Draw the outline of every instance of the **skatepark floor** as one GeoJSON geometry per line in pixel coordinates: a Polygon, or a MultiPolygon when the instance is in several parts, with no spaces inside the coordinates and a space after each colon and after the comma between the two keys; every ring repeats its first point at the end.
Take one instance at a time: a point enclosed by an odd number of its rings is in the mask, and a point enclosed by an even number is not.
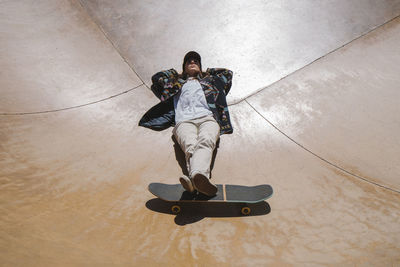
{"type": "Polygon", "coordinates": [[[400,266],[400,74],[400,1],[267,1],[162,1],[46,0],[45,1],[0,1],[0,230],[0,266],[340,266],[400,266]],[[152,182],[177,183],[182,171],[182,153],[172,140],[172,129],[156,132],[136,126],[142,115],[159,100],[150,91],[151,75],[158,71],[173,68],[181,72],[183,55],[192,49],[202,54],[202,67],[224,67],[233,70],[233,84],[228,100],[234,134],[221,136],[212,169],[212,179],[214,183],[246,185],[270,184],[274,190],[272,198],[255,206],[253,215],[242,216],[236,205],[197,205],[186,203],[181,214],[172,214],[169,204],[154,197],[146,188],[152,182]]]}

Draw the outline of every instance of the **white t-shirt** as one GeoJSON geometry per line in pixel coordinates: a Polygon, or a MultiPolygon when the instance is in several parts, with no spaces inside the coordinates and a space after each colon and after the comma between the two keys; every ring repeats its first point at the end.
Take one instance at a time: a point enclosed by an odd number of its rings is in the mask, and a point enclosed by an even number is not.
{"type": "Polygon", "coordinates": [[[197,79],[189,78],[182,87],[181,92],[174,96],[175,119],[176,125],[180,122],[198,118],[203,117],[208,115],[212,115],[212,113],[208,106],[203,90],[201,85],[197,79]]]}

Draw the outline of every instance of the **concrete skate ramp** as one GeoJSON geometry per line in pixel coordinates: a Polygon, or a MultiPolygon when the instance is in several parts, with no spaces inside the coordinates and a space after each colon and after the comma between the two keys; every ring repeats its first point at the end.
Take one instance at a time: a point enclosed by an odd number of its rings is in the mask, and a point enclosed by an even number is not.
{"type": "Polygon", "coordinates": [[[400,264],[400,158],[399,79],[400,49],[400,1],[333,1],[318,3],[314,1],[255,1],[250,5],[243,2],[207,1],[196,2],[182,1],[58,1],[0,1],[0,8],[0,209],[0,264],[6,266],[213,266],[272,266],[292,265],[317,266],[326,265],[395,266],[400,264]],[[221,136],[212,174],[214,182],[252,185],[266,183],[273,185],[275,194],[270,200],[254,207],[255,216],[241,216],[236,206],[218,205],[186,205],[182,214],[172,215],[167,204],[154,198],[146,189],[150,182],[176,183],[182,170],[179,166],[180,152],[171,140],[171,129],[159,133],[136,126],[143,113],[158,101],[148,88],[150,75],[159,70],[173,67],[180,70],[183,54],[189,50],[197,50],[203,55],[203,67],[228,67],[234,71],[234,84],[229,98],[234,134],[221,136]]]}

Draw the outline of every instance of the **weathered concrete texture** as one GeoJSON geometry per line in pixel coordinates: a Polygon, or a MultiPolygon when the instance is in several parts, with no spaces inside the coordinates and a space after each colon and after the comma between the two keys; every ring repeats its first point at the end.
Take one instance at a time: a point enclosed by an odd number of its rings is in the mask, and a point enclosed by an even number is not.
{"type": "Polygon", "coordinates": [[[330,162],[343,168],[354,174],[400,192],[400,107],[399,103],[400,95],[399,89],[400,43],[400,17],[368,35],[329,55],[258,94],[248,99],[249,103],[268,120],[299,143],[330,162]]]}
{"type": "Polygon", "coordinates": [[[135,127],[125,122],[138,119],[139,112],[133,112],[130,103],[142,110],[153,98],[146,89],[140,89],[137,94],[77,110],[31,117],[1,118],[0,122],[3,130],[1,167],[2,171],[2,236],[1,241],[2,261],[8,265],[71,265],[154,264],[177,265],[196,264],[249,265],[282,264],[354,264],[389,265],[398,259],[400,198],[398,194],[361,182],[330,167],[291,142],[266,123],[245,102],[231,108],[237,134],[222,137],[213,174],[215,181],[223,183],[248,184],[271,183],[276,193],[268,202],[271,211],[267,215],[252,217],[236,217],[239,212],[232,207],[227,211],[223,206],[213,212],[206,206],[175,217],[168,214],[169,208],[154,201],[146,189],[148,183],[154,181],[174,183],[180,172],[175,156],[170,131],[158,133],[135,127]],[[225,214],[228,218],[218,218],[218,214],[225,214]]]}
{"type": "Polygon", "coordinates": [[[80,0],[92,15],[124,57],[148,85],[152,74],[161,69],[173,67],[181,71],[182,55],[191,50],[199,51],[206,66],[230,67],[235,73],[235,82],[228,101],[234,103],[276,81],[373,29],[400,14],[400,0],[387,0],[373,1],[359,0],[353,1],[341,0],[316,2],[312,0],[301,1],[287,0],[255,0],[250,3],[239,0],[207,1],[182,0],[150,1],[118,0],[114,1],[98,0],[80,0]]]}
{"type": "MultiPolygon", "coordinates": [[[[241,217],[236,206],[218,205],[186,205],[181,215],[171,215],[169,205],[154,198],[146,189],[150,182],[176,183],[182,171],[177,160],[180,156],[171,139],[171,129],[159,132],[137,127],[138,121],[144,112],[159,101],[140,80],[148,78],[152,71],[182,57],[188,48],[185,36],[178,36],[181,44],[173,54],[176,58],[149,57],[147,61],[140,59],[145,55],[138,50],[130,64],[144,64],[138,78],[123,60],[130,53],[120,55],[83,10],[78,1],[42,1],[0,2],[1,60],[1,91],[6,97],[0,99],[2,112],[39,111],[85,105],[67,110],[27,115],[0,115],[0,265],[9,266],[334,266],[396,266],[400,264],[400,206],[398,156],[399,152],[398,83],[400,20],[396,19],[238,104],[229,106],[235,130],[233,135],[222,135],[213,170],[213,182],[254,185],[264,183],[272,184],[275,192],[271,199],[253,207],[261,216],[241,217]],[[80,71],[65,71],[69,78],[60,78],[55,69],[72,69],[75,64],[84,64],[80,71]],[[135,90],[94,104],[90,103],[131,89],[135,90]],[[47,65],[46,46],[52,53],[52,65],[47,65]],[[366,178],[371,182],[342,171],[338,166],[366,178]],[[52,36],[43,33],[58,31],[57,44],[52,36]],[[66,19],[74,21],[60,28],[60,23],[66,19]],[[34,51],[23,41],[36,43],[34,51]],[[53,73],[43,82],[42,73],[53,73]],[[18,55],[24,55],[28,60],[24,64],[18,55]],[[26,27],[27,21],[40,27],[26,27]],[[77,81],[78,86],[71,86],[70,79],[77,81]],[[71,32],[77,33],[79,37],[69,38],[71,32]],[[63,52],[56,52],[56,47],[64,47],[63,52]],[[382,183],[387,189],[370,182],[382,183]],[[37,49],[42,49],[43,59],[37,49]]],[[[377,22],[387,18],[379,13],[398,6],[398,1],[385,1],[381,9],[354,13],[360,18],[377,16],[377,22]]],[[[204,51],[207,65],[220,63],[228,67],[233,61],[227,61],[223,50],[204,51]]],[[[260,16],[277,16],[282,13],[264,13],[263,5],[258,8],[242,6],[243,17],[260,16]]],[[[135,29],[139,43],[152,26],[138,24],[135,29]]],[[[155,15],[171,7],[162,2],[155,6],[155,15]]],[[[135,8],[136,3],[119,2],[124,9],[135,8]]],[[[337,8],[345,11],[349,4],[337,1],[337,8]]],[[[166,36],[160,36],[167,48],[173,48],[166,36]]],[[[149,6],[143,5],[141,13],[150,15],[149,6]]],[[[114,9],[102,8],[101,12],[113,14],[114,9]]],[[[102,4],[84,2],[93,8],[102,4]]],[[[268,60],[268,54],[263,51],[261,59],[268,60]]],[[[291,43],[281,39],[283,48],[291,43]]],[[[375,4],[360,1],[359,6],[375,4]]],[[[269,39],[261,39],[267,46],[269,39]]]]}
{"type": "Polygon", "coordinates": [[[77,106],[100,100],[136,87],[142,83],[115,50],[112,45],[101,32],[98,27],[76,1],[8,1],[0,3],[0,22],[1,26],[0,43],[0,62],[1,66],[0,79],[1,96],[0,101],[0,113],[9,113],[40,112],[77,106]]]}

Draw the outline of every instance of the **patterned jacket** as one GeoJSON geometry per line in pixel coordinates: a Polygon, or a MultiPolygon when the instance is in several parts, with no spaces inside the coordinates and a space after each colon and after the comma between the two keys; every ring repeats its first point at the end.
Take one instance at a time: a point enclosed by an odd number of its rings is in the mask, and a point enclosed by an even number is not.
{"type": "MultiPolygon", "coordinates": [[[[175,113],[174,109],[173,96],[180,92],[181,89],[186,80],[178,74],[176,70],[172,69],[156,73],[152,78],[152,84],[151,89],[156,96],[162,101],[148,110],[140,120],[139,125],[151,129],[160,131],[175,125],[175,113]]],[[[228,94],[232,84],[232,71],[225,69],[208,68],[202,78],[198,77],[200,83],[204,92],[208,105],[220,127],[220,134],[229,134],[233,132],[226,100],[226,95],[228,94]]]]}

